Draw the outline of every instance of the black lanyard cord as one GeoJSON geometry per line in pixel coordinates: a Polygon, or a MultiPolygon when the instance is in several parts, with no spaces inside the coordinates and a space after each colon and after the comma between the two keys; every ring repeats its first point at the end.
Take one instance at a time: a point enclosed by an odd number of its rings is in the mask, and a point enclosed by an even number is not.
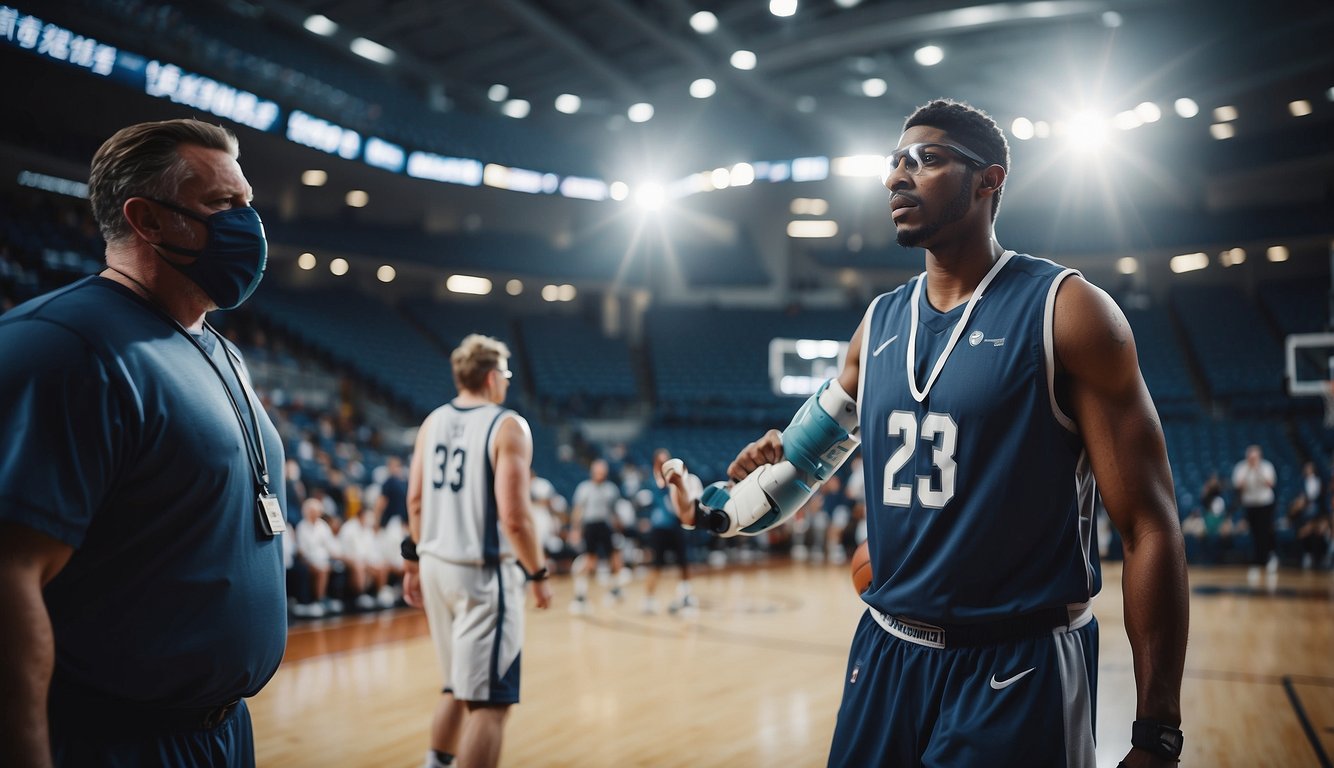
{"type": "Polygon", "coordinates": [[[267,455],[264,445],[256,408],[234,360],[235,355],[218,332],[205,321],[204,328],[213,334],[223,349],[228,365],[244,396],[253,432],[247,429],[240,407],[221,369],[200,340],[164,309],[153,297],[151,291],[135,278],[108,264],[109,268],[126,277],[144,290],[148,296],[148,305],[196,348],[212,369],[222,386],[245,439],[246,455],[254,477],[262,493],[269,494],[270,476],[268,470],[267,455]]]}

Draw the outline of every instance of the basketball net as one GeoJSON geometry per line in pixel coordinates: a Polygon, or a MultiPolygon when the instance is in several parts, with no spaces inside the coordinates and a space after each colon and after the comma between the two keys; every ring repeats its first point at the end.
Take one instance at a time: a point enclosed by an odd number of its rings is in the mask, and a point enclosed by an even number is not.
{"type": "Polygon", "coordinates": [[[1327,381],[1321,395],[1325,404],[1325,412],[1324,425],[1326,429],[1334,429],[1334,381],[1327,381]]]}

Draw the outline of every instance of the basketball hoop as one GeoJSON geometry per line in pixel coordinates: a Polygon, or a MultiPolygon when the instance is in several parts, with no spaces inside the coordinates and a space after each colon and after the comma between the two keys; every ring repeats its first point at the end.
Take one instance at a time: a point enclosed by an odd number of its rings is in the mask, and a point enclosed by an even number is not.
{"type": "Polygon", "coordinates": [[[1325,410],[1324,427],[1327,429],[1334,429],[1334,380],[1325,382],[1321,394],[1325,404],[1325,410]]]}

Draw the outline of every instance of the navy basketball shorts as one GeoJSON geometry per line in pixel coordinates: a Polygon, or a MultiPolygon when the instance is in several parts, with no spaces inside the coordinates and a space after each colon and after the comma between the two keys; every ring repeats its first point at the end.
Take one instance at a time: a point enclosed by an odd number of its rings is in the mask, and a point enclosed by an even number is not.
{"type": "Polygon", "coordinates": [[[86,722],[70,722],[54,714],[50,721],[52,752],[55,765],[61,767],[101,766],[107,768],[138,768],[142,766],[173,766],[179,768],[252,768],[256,765],[252,724],[245,701],[241,700],[228,717],[215,727],[179,731],[157,732],[150,721],[145,721],[142,728],[103,729],[86,722]]]}
{"type": "Polygon", "coordinates": [[[832,767],[931,768],[1093,768],[1098,630],[1090,613],[1085,622],[991,645],[950,647],[947,635],[941,648],[930,632],[920,633],[909,627],[896,637],[868,611],[862,617],[852,643],[828,765],[832,767]]]}
{"type": "Polygon", "coordinates": [[[605,560],[611,557],[614,550],[611,525],[603,520],[584,524],[583,529],[584,552],[605,560]]]}
{"type": "Polygon", "coordinates": [[[652,528],[648,533],[648,542],[652,555],[652,564],[657,568],[661,569],[668,565],[669,558],[679,565],[685,565],[687,561],[687,544],[684,530],[679,528],[652,528]]]}

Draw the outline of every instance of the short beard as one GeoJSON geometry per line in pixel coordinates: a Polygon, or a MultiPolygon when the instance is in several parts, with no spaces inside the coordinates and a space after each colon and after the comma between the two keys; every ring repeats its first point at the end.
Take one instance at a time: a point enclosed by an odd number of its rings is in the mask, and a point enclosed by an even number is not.
{"type": "Polygon", "coordinates": [[[970,171],[961,182],[959,192],[948,204],[935,220],[927,222],[917,229],[898,229],[896,233],[897,244],[904,247],[916,247],[932,238],[945,226],[963,218],[969,210],[972,195],[971,182],[974,174],[970,171]]]}

